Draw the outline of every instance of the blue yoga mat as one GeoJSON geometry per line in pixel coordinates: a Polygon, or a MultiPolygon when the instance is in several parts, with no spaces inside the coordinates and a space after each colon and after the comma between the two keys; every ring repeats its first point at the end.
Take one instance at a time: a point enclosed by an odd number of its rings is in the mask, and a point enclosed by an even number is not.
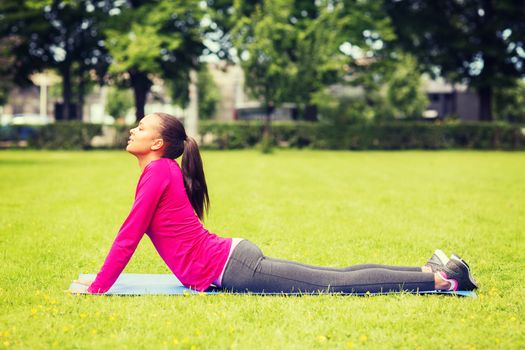
{"type": "MultiPolygon", "coordinates": [[[[197,291],[184,287],[180,281],[172,274],[143,274],[123,273],[118,278],[113,286],[104,295],[174,295],[197,294],[201,293],[197,291]]],[[[441,291],[426,291],[413,294],[438,294],[453,295],[469,297],[477,297],[476,293],[472,291],[459,291],[455,292],[441,291]]],[[[202,293],[208,294],[214,294],[229,293],[217,288],[213,287],[202,293]]],[[[82,290],[87,290],[86,286],[72,282],[69,289],[82,290]]],[[[78,279],[94,280],[96,276],[95,274],[80,274],[78,279]]],[[[348,295],[374,295],[395,294],[395,293],[354,293],[348,295]]],[[[300,295],[305,293],[289,293],[285,295],[300,295]]],[[[283,293],[275,293],[275,295],[283,295],[283,293]]],[[[272,293],[264,293],[264,295],[268,295],[272,293]]]]}

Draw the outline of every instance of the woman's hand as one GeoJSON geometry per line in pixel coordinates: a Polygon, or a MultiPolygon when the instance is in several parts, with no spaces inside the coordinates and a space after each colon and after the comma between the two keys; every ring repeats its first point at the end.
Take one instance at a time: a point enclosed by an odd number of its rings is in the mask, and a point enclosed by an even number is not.
{"type": "MultiPolygon", "coordinates": [[[[66,291],[72,294],[87,294],[87,288],[83,289],[75,288],[71,288],[66,291]]],[[[82,279],[77,279],[79,280],[75,280],[72,282],[78,284],[88,287],[92,284],[93,281],[92,280],[82,279]]]]}

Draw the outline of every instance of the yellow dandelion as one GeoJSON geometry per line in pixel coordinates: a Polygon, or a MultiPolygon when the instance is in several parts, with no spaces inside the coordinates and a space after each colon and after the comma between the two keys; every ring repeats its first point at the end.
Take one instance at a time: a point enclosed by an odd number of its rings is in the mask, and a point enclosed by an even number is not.
{"type": "Polygon", "coordinates": [[[475,350],[475,346],[471,345],[469,349],[471,350],[475,350]]]}
{"type": "Polygon", "coordinates": [[[3,344],[5,347],[9,347],[10,346],[10,342],[8,341],[4,341],[3,344]]]}
{"type": "Polygon", "coordinates": [[[203,333],[199,330],[196,330],[195,333],[196,336],[199,336],[203,333]]]}
{"type": "Polygon", "coordinates": [[[81,313],[80,316],[80,318],[86,318],[87,316],[87,314],[85,313],[81,313]]]}
{"type": "Polygon", "coordinates": [[[230,327],[229,329],[229,333],[231,334],[235,332],[235,328],[234,327],[230,327]]]}
{"type": "Polygon", "coordinates": [[[346,345],[346,346],[348,349],[352,349],[354,345],[352,341],[348,341],[346,345]]]}
{"type": "Polygon", "coordinates": [[[190,349],[191,350],[197,350],[197,347],[194,345],[192,345],[190,349]]]}
{"type": "Polygon", "coordinates": [[[173,344],[175,345],[179,344],[179,340],[178,339],[174,337],[173,340],[173,344]]]}
{"type": "Polygon", "coordinates": [[[100,316],[101,312],[100,314],[100,311],[98,311],[94,314],[97,316],[100,316]]]}
{"type": "Polygon", "coordinates": [[[71,329],[67,326],[63,326],[63,332],[66,333],[71,329]]]}
{"type": "Polygon", "coordinates": [[[91,332],[93,335],[96,335],[98,331],[96,330],[98,329],[92,329],[91,332]]]}
{"type": "Polygon", "coordinates": [[[36,308],[32,308],[31,310],[31,314],[34,315],[36,315],[38,311],[36,308]]]}
{"type": "Polygon", "coordinates": [[[171,320],[167,320],[166,323],[166,325],[171,325],[172,323],[172,321],[171,320]]]}
{"type": "Polygon", "coordinates": [[[5,331],[4,333],[3,331],[3,336],[5,337],[9,337],[10,335],[9,331],[5,331]]]}
{"type": "Polygon", "coordinates": [[[362,343],[365,343],[368,339],[367,335],[361,335],[359,339],[362,343]]]}
{"type": "Polygon", "coordinates": [[[319,335],[318,337],[317,335],[317,341],[321,343],[326,342],[327,338],[327,337],[323,335],[319,335]]]}

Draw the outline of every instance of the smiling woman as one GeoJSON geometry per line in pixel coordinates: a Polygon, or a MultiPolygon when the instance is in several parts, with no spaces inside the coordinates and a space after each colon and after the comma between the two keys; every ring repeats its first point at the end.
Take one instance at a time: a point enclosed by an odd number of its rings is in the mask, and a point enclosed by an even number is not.
{"type": "Polygon", "coordinates": [[[185,286],[202,292],[213,284],[228,291],[264,293],[370,293],[409,291],[454,290],[471,290],[477,288],[469,267],[458,255],[449,258],[438,249],[424,267],[406,267],[368,264],[336,268],[315,266],[266,257],[256,245],[245,239],[220,237],[203,228],[202,220],[209,207],[209,200],[202,162],[196,141],[187,135],[181,122],[168,114],[155,113],[145,117],[136,128],[131,129],[126,150],[137,158],[142,171],[135,193],[135,200],[129,214],[118,233],[100,271],[94,281],[76,281],[88,285],[87,293],[105,293],[110,289],[127,264],[144,234],[148,235],[159,254],[170,269],[185,286]],[[182,156],[181,167],[176,159],[182,156]]]}

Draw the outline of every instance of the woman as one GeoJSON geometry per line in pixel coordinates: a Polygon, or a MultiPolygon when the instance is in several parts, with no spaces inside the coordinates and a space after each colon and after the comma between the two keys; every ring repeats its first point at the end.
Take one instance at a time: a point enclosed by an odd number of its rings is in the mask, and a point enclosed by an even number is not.
{"type": "Polygon", "coordinates": [[[401,267],[377,265],[359,265],[342,268],[320,267],[265,257],[259,248],[250,241],[237,238],[223,238],[211,233],[204,228],[201,221],[208,210],[209,198],[199,150],[195,140],[187,136],[183,126],[175,117],[162,113],[155,113],[144,117],[137,127],[131,130],[126,150],[137,157],[142,172],[136,189],[135,200],[130,213],[120,229],[100,271],[94,281],[80,280],[76,282],[89,286],[86,292],[94,294],[107,292],[128,263],[144,233],[148,235],[160,255],[173,273],[185,286],[202,292],[212,285],[236,292],[275,293],[350,293],[446,290],[472,290],[478,287],[470,273],[469,267],[457,254],[449,258],[438,249],[424,267],[401,267]],[[182,155],[182,167],[174,160],[182,155]]]}

